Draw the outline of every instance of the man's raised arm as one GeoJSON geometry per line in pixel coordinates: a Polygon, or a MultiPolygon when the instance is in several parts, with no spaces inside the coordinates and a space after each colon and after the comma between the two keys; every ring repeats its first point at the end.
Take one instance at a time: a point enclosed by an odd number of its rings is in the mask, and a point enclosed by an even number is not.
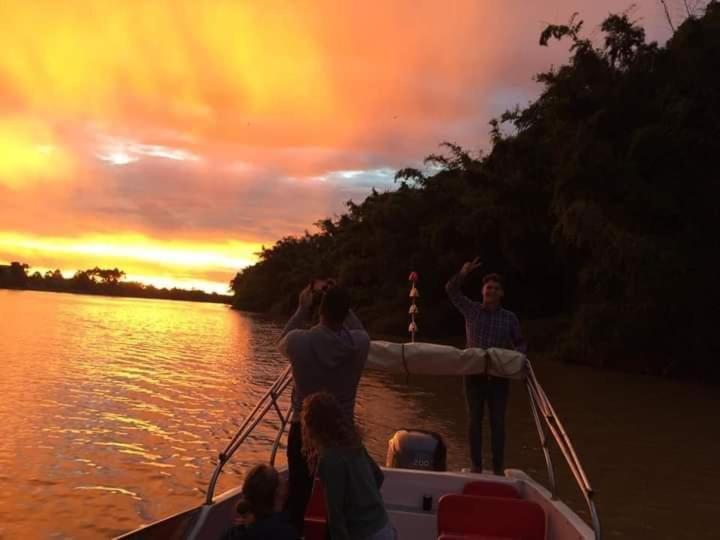
{"type": "Polygon", "coordinates": [[[462,294],[461,289],[462,284],[468,274],[483,265],[477,257],[473,261],[464,263],[459,272],[448,281],[445,288],[449,298],[455,307],[464,315],[468,314],[476,303],[462,294]]]}
{"type": "Polygon", "coordinates": [[[313,294],[310,286],[306,286],[299,295],[298,307],[296,311],[287,322],[283,330],[278,344],[278,348],[282,354],[287,355],[288,339],[288,335],[292,330],[303,329],[307,327],[310,316],[310,311],[313,299],[313,294]]]}

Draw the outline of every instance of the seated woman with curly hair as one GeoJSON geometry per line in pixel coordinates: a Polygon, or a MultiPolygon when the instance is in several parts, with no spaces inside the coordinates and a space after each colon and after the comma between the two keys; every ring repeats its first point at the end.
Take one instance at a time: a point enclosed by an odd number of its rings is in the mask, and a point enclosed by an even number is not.
{"type": "Polygon", "coordinates": [[[395,531],[389,521],[380,492],[383,475],[381,470],[368,454],[356,429],[343,420],[342,410],[337,400],[332,394],[321,392],[310,395],[303,402],[301,416],[303,448],[310,470],[316,468],[318,476],[324,487],[329,536],[333,540],[395,540],[395,531]]]}

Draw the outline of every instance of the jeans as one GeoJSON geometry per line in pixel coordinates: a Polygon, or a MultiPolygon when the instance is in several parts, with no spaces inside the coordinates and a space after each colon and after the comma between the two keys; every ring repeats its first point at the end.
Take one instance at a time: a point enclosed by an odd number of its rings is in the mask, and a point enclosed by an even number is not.
{"type": "Polygon", "coordinates": [[[288,478],[288,495],[286,507],[292,524],[302,536],[304,526],[304,517],[307,505],[311,496],[313,484],[313,472],[308,469],[307,462],[302,452],[302,442],[301,427],[299,423],[293,422],[290,426],[287,444],[288,478]]]}
{"type": "Polygon", "coordinates": [[[493,470],[497,474],[503,474],[504,468],[505,422],[505,415],[509,390],[509,379],[484,375],[473,375],[464,377],[465,393],[469,416],[469,441],[473,470],[482,470],[482,424],[484,412],[484,405],[487,400],[489,408],[493,470]]]}

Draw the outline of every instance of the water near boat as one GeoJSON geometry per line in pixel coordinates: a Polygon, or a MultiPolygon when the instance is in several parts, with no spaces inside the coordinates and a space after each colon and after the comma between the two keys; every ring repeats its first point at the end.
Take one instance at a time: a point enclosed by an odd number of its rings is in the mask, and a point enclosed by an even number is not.
{"type": "MultiPolygon", "coordinates": [[[[94,538],[111,536],[199,503],[218,455],[251,406],[285,365],[274,348],[280,326],[267,318],[235,312],[219,305],[3,290],[0,294],[0,358],[4,359],[0,382],[0,538],[94,538]]],[[[716,388],[535,361],[536,370],[564,421],[598,496],[605,538],[649,539],[715,538],[712,513],[720,500],[714,487],[720,479],[716,461],[720,451],[720,427],[714,417],[720,403],[716,388]]],[[[413,377],[409,379],[372,372],[362,380],[358,408],[370,451],[382,461],[389,436],[399,427],[421,427],[443,433],[448,443],[450,468],[466,467],[463,404],[459,381],[413,377]]],[[[545,480],[544,465],[522,385],[514,386],[509,415],[508,467],[521,468],[539,480],[545,480]]],[[[236,485],[245,466],[264,458],[273,434],[270,430],[257,433],[244,447],[221,480],[217,493],[236,485]]],[[[585,518],[584,505],[564,469],[559,476],[561,496],[585,518]]]]}

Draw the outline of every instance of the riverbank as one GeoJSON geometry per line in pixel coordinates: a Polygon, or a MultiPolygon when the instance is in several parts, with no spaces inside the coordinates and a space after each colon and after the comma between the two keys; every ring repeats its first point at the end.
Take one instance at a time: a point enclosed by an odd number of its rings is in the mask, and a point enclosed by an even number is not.
{"type": "Polygon", "coordinates": [[[202,302],[224,304],[228,305],[232,303],[232,296],[226,295],[220,295],[216,293],[206,293],[203,291],[198,291],[155,289],[155,291],[150,291],[143,289],[137,291],[121,289],[117,291],[109,290],[54,289],[32,288],[28,287],[22,288],[0,286],[0,290],[32,291],[37,292],[62,293],[81,295],[98,296],[122,298],[138,298],[198,302],[202,302]]]}

